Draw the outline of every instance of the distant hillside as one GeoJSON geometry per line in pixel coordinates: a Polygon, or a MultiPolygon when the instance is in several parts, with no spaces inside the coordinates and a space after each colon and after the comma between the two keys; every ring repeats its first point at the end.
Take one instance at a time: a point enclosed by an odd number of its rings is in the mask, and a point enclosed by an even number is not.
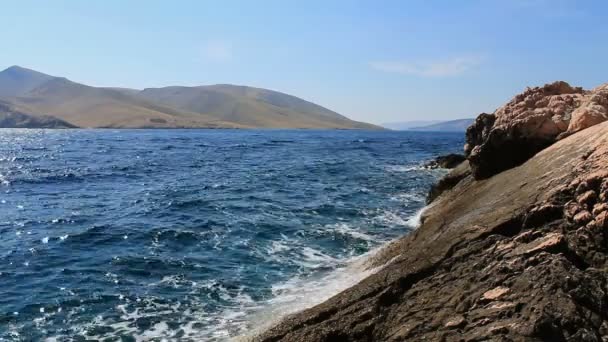
{"type": "Polygon", "coordinates": [[[474,119],[460,119],[458,120],[454,120],[441,122],[429,125],[418,127],[413,127],[409,130],[422,131],[434,131],[457,132],[464,132],[474,121],[474,119]]]}
{"type": "Polygon", "coordinates": [[[51,116],[34,116],[22,113],[15,109],[10,104],[0,100],[0,128],[74,128],[75,126],[64,121],[51,116]]]}
{"type": "Polygon", "coordinates": [[[64,78],[54,78],[49,81],[21,96],[9,99],[22,111],[34,115],[51,115],[68,122],[79,127],[148,128],[210,127],[243,127],[235,123],[226,123],[206,115],[186,112],[160,105],[156,103],[138,98],[113,89],[92,87],[72,82],[64,78]]]}
{"type": "Polygon", "coordinates": [[[31,70],[15,66],[0,72],[0,97],[21,113],[35,117],[52,116],[69,124],[81,127],[146,128],[326,128],[357,129],[381,129],[376,126],[351,120],[337,113],[315,104],[290,95],[268,90],[243,86],[223,85],[192,87],[173,87],[146,89],[142,91],[124,88],[99,88],[77,83],[64,78],[50,76],[31,70]]]}
{"type": "Polygon", "coordinates": [[[228,122],[236,122],[250,127],[303,128],[360,128],[364,129],[377,128],[372,125],[353,121],[337,113],[315,104],[290,95],[264,89],[243,86],[225,85],[211,85],[213,86],[149,88],[139,93],[140,97],[188,112],[203,113],[228,122]]]}
{"type": "Polygon", "coordinates": [[[413,128],[418,127],[425,126],[441,122],[440,120],[414,120],[412,121],[395,122],[385,123],[381,124],[381,126],[389,129],[396,130],[409,130],[413,128]]]}

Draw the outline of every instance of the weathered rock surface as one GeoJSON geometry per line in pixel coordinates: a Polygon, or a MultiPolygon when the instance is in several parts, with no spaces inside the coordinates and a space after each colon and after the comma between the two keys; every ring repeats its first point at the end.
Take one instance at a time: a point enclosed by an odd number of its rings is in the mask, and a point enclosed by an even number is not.
{"type": "Polygon", "coordinates": [[[538,152],[556,141],[569,135],[602,122],[608,120],[608,83],[587,92],[579,87],[572,87],[564,81],[558,81],[541,87],[529,88],[498,109],[492,114],[481,114],[467,130],[465,152],[470,163],[473,175],[477,179],[483,179],[510,168],[521,164],[538,152]]]}
{"type": "MultiPolygon", "coordinates": [[[[436,198],[424,213],[421,226],[411,234],[389,245],[369,261],[371,267],[384,266],[381,270],[349,289],[314,307],[289,317],[257,338],[262,341],[519,341],[537,340],[554,341],[608,341],[608,184],[608,121],[571,135],[544,149],[522,164],[483,180],[475,180],[472,175],[466,176],[436,198]]],[[[567,107],[582,100],[583,91],[558,84],[545,89],[530,91],[519,102],[537,93],[546,94],[535,100],[556,101],[567,107]]],[[[558,123],[539,118],[535,121],[546,135],[556,137],[558,123]]],[[[569,110],[559,111],[566,116],[569,110]]]]}
{"type": "Polygon", "coordinates": [[[463,179],[471,174],[471,170],[468,161],[465,160],[453,169],[436,183],[432,185],[427,196],[427,204],[433,201],[440,195],[446,191],[451,189],[459,182],[463,179]]]}

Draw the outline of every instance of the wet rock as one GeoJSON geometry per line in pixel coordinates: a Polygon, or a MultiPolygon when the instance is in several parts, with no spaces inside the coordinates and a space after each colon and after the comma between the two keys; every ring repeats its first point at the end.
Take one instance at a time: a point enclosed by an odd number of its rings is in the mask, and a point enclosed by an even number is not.
{"type": "Polygon", "coordinates": [[[446,155],[440,156],[429,162],[425,164],[425,167],[431,169],[441,168],[448,169],[452,169],[456,167],[466,160],[465,156],[460,154],[448,154],[446,155]]]}

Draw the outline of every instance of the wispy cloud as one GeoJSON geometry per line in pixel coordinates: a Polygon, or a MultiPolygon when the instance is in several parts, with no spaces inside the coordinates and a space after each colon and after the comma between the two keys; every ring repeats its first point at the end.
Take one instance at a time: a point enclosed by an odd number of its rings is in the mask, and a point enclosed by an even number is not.
{"type": "Polygon", "coordinates": [[[231,61],[234,57],[232,44],[230,42],[222,40],[210,40],[205,43],[202,48],[202,55],[205,60],[213,62],[222,63],[231,61]]]}
{"type": "Polygon", "coordinates": [[[376,70],[386,72],[427,77],[447,77],[460,75],[478,66],[484,59],[480,56],[462,56],[444,60],[420,62],[402,61],[381,61],[369,63],[371,67],[376,70]]]}

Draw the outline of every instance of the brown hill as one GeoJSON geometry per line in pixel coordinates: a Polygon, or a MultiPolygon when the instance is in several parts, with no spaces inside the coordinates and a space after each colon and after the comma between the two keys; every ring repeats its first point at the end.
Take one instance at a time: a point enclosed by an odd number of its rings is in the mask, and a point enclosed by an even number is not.
{"type": "Polygon", "coordinates": [[[230,123],[226,123],[202,114],[184,112],[129,95],[114,89],[92,87],[72,82],[64,78],[54,78],[49,81],[19,97],[9,99],[21,110],[35,115],[48,114],[80,127],[144,128],[148,127],[153,128],[204,127],[241,127],[241,125],[230,123]]]}
{"type": "Polygon", "coordinates": [[[213,86],[150,88],[142,91],[138,96],[173,107],[191,112],[204,113],[216,118],[227,121],[240,123],[248,126],[257,127],[286,128],[348,128],[377,129],[378,127],[368,124],[353,121],[337,113],[315,104],[290,95],[264,89],[243,86],[225,85],[211,85],[213,86]]]}
{"type": "Polygon", "coordinates": [[[140,90],[121,88],[99,88],[77,83],[64,78],[50,76],[28,69],[17,67],[12,67],[0,73],[0,97],[22,113],[34,116],[49,115],[79,127],[148,128],[330,128],[357,129],[380,129],[376,126],[354,121],[322,107],[289,95],[263,89],[238,86],[225,85],[194,87],[174,87],[140,90]]]}

